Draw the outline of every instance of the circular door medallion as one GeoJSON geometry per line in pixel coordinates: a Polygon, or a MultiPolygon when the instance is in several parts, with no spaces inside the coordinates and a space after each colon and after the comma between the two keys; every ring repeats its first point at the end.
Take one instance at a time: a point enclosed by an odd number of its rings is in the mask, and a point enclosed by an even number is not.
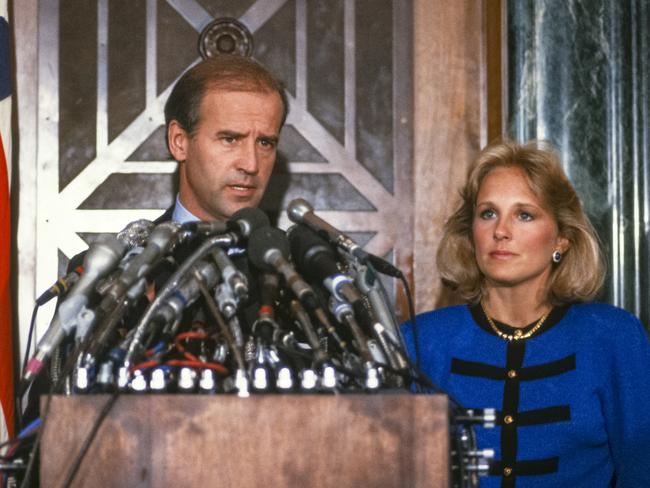
{"type": "Polygon", "coordinates": [[[253,38],[250,32],[242,23],[235,19],[231,18],[223,18],[212,21],[201,33],[199,39],[199,50],[201,57],[205,59],[224,54],[238,55],[248,57],[252,55],[253,49],[253,38]]]}

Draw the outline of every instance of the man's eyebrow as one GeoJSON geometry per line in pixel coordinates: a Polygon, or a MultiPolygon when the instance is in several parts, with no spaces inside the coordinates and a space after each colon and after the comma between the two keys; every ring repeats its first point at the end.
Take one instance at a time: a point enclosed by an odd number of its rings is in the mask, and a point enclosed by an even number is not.
{"type": "Polygon", "coordinates": [[[233,137],[231,138],[239,139],[245,136],[247,134],[239,132],[230,130],[221,130],[217,132],[217,136],[222,137],[233,137]]]}
{"type": "Polygon", "coordinates": [[[274,135],[261,135],[256,139],[261,140],[265,140],[273,142],[278,142],[279,138],[278,136],[274,135]]]}

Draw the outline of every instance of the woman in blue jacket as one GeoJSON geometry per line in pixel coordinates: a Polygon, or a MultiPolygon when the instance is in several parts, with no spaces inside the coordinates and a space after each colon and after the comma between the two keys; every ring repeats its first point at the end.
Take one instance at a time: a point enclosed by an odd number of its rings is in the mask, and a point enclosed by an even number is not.
{"type": "MultiPolygon", "coordinates": [[[[552,148],[538,141],[524,145],[502,142],[485,148],[470,169],[459,208],[447,222],[437,258],[442,280],[467,301],[466,305],[449,307],[419,315],[417,321],[421,368],[435,383],[468,408],[497,408],[497,428],[477,428],[478,447],[496,450],[489,476],[481,480],[481,486],[524,487],[650,487],[650,345],[639,319],[618,308],[593,301],[602,286],[605,271],[598,239],[552,148]]],[[[415,355],[413,332],[407,324],[403,329],[411,354],[415,355]]]]}

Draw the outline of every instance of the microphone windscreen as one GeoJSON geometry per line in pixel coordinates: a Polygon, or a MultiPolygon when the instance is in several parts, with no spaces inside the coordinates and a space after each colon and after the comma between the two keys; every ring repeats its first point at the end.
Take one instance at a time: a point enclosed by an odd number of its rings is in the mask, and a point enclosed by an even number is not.
{"type": "Polygon", "coordinates": [[[229,224],[236,225],[244,237],[249,237],[254,230],[270,226],[270,223],[268,217],[265,212],[255,207],[245,207],[240,209],[233,214],[229,220],[229,224]]]}
{"type": "Polygon", "coordinates": [[[267,261],[267,255],[269,251],[275,249],[279,251],[284,258],[288,260],[290,249],[289,243],[285,234],[282,230],[269,226],[254,229],[250,235],[248,241],[248,256],[250,261],[259,269],[270,271],[276,271],[267,261]]]}
{"type": "Polygon", "coordinates": [[[337,256],[330,244],[307,226],[299,224],[291,227],[288,232],[288,237],[291,248],[291,254],[298,268],[305,277],[310,281],[319,282],[328,277],[340,273],[336,264],[337,260],[337,256]]]}

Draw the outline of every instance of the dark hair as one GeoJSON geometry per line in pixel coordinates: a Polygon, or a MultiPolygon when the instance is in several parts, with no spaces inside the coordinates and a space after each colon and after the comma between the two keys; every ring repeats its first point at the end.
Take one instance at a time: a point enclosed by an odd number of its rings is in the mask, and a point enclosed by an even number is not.
{"type": "Polygon", "coordinates": [[[596,296],[604,281],[605,267],[598,237],[590,222],[574,189],[564,172],[554,149],[549,143],[542,141],[532,141],[523,145],[508,141],[493,144],[483,149],[469,169],[467,180],[461,193],[462,201],[460,207],[447,221],[437,255],[437,264],[443,281],[467,300],[474,302],[480,300],[483,290],[484,278],[477,265],[472,238],[472,226],[477,196],[484,178],[493,170],[500,167],[517,168],[522,170],[531,189],[554,218],[558,226],[559,235],[569,240],[569,247],[559,264],[554,264],[548,286],[547,297],[550,302],[556,304],[590,300],[596,296]]]}
{"type": "Polygon", "coordinates": [[[183,74],[174,87],[165,105],[164,111],[166,127],[173,120],[177,121],[186,132],[193,134],[199,121],[201,103],[206,92],[211,89],[220,89],[230,91],[268,92],[277,92],[281,98],[283,109],[281,128],[285,121],[288,113],[288,101],[284,91],[284,85],[259,63],[252,59],[236,55],[221,55],[203,61],[193,66],[183,74]]]}

